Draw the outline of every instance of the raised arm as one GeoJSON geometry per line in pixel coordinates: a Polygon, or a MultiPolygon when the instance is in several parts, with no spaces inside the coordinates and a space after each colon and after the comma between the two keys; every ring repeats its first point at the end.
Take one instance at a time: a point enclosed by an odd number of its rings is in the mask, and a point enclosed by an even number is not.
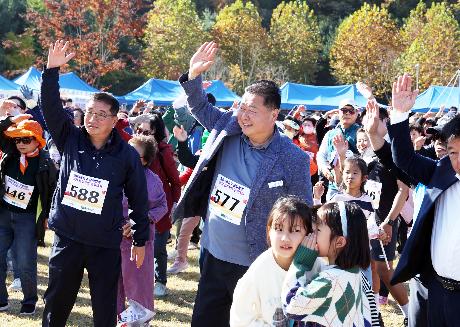
{"type": "Polygon", "coordinates": [[[49,131],[59,151],[62,151],[68,135],[74,131],[78,130],[74,125],[72,119],[65,113],[60,99],[59,84],[59,67],[65,64],[75,56],[75,52],[66,54],[70,43],[59,40],[55,44],[50,45],[49,50],[47,67],[42,74],[41,95],[42,112],[49,131]]]}
{"type": "Polygon", "coordinates": [[[392,100],[392,105],[393,109],[390,116],[391,124],[388,129],[389,135],[391,140],[393,157],[396,166],[401,169],[418,182],[421,182],[426,185],[429,184],[432,175],[437,164],[437,161],[421,156],[414,151],[413,144],[410,138],[408,116],[418,94],[418,90],[412,90],[412,79],[409,75],[405,74],[399,77],[397,81],[393,83],[392,100]]]}
{"type": "Polygon", "coordinates": [[[189,72],[181,76],[179,80],[187,96],[187,102],[192,114],[207,130],[211,131],[217,122],[225,113],[225,112],[213,106],[208,102],[205,91],[203,90],[201,74],[207,71],[213,64],[218,47],[216,43],[212,42],[204,42],[190,60],[189,72]]]}

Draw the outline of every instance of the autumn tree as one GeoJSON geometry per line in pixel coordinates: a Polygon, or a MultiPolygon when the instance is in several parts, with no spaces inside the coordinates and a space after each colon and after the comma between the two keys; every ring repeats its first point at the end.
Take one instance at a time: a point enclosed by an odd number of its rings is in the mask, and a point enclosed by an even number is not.
{"type": "Polygon", "coordinates": [[[207,38],[203,25],[196,12],[194,3],[190,0],[158,0],[154,2],[154,7],[148,15],[148,22],[145,33],[144,42],[146,45],[143,56],[143,69],[146,74],[151,77],[169,79],[177,79],[188,67],[189,61],[197,49],[207,38]]]}
{"type": "Polygon", "coordinates": [[[379,7],[370,5],[365,3],[360,9],[345,19],[340,25],[337,31],[337,35],[331,49],[330,58],[334,76],[341,83],[354,83],[361,80],[373,86],[376,94],[380,97],[391,90],[390,84],[395,74],[394,62],[399,56],[401,52],[401,44],[400,35],[395,23],[391,18],[387,10],[379,7]]]}
{"type": "Polygon", "coordinates": [[[258,71],[266,62],[269,54],[268,47],[268,35],[261,23],[261,18],[255,6],[249,0],[245,3],[241,0],[236,0],[233,4],[225,6],[218,14],[212,32],[215,41],[217,41],[221,49],[220,54],[224,63],[228,68],[226,80],[235,91],[242,93],[245,87],[256,79],[258,75],[258,71]]]}
{"type": "Polygon", "coordinates": [[[291,82],[308,83],[313,83],[315,80],[315,75],[318,69],[318,59],[321,48],[321,41],[318,24],[313,12],[304,1],[294,1],[292,2],[283,2],[274,10],[271,20],[270,35],[271,47],[273,55],[272,60],[273,64],[276,63],[286,68],[287,72],[287,77],[291,82]]]}
{"type": "MultiPolygon", "coordinates": [[[[71,41],[72,47],[78,54],[70,67],[75,70],[90,83],[98,86],[100,77],[110,72],[124,68],[128,59],[136,60],[128,55],[119,52],[120,42],[141,37],[143,33],[144,17],[138,13],[144,6],[142,0],[44,0],[44,10],[29,9],[26,19],[30,21],[39,43],[43,49],[47,49],[50,43],[57,39],[63,39],[71,41]]],[[[45,56],[40,57],[42,61],[45,56]]]]}
{"type": "Polygon", "coordinates": [[[427,88],[432,84],[446,85],[459,68],[460,62],[460,31],[459,24],[456,20],[450,7],[444,2],[442,3],[433,3],[431,7],[427,10],[424,5],[420,5],[412,11],[409,18],[403,28],[402,33],[406,47],[401,56],[400,63],[400,70],[416,75],[416,64],[419,68],[419,87],[422,91],[427,88]]]}

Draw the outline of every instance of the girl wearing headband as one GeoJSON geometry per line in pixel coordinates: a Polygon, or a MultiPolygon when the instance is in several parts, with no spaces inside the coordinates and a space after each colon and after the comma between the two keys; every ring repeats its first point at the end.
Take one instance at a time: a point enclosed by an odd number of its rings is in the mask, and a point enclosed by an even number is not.
{"type": "Polygon", "coordinates": [[[317,218],[317,233],[307,235],[297,250],[283,286],[282,293],[283,306],[286,314],[289,318],[299,321],[301,326],[311,324],[302,324],[308,322],[328,326],[378,326],[378,314],[376,309],[371,287],[360,270],[368,267],[370,263],[370,253],[366,219],[361,209],[355,204],[343,202],[324,204],[318,211],[317,218]],[[312,272],[313,264],[318,256],[327,258],[329,263],[318,275],[312,272]]]}

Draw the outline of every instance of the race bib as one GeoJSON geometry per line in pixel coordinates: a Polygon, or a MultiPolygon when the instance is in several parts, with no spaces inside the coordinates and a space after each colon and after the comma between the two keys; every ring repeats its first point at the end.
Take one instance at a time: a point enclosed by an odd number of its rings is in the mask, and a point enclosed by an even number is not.
{"type": "Polygon", "coordinates": [[[211,193],[210,202],[210,209],[214,214],[222,219],[240,226],[243,215],[245,209],[249,198],[250,190],[249,188],[239,184],[219,174],[217,178],[213,189],[211,193]]]}
{"type": "Polygon", "coordinates": [[[69,206],[78,210],[100,215],[103,207],[108,187],[109,181],[85,175],[72,171],[69,178],[62,202],[62,204],[69,206]]]}
{"type": "Polygon", "coordinates": [[[364,187],[365,191],[365,192],[372,200],[372,205],[375,210],[379,208],[380,199],[382,190],[382,183],[371,180],[367,180],[364,187]]]}
{"type": "Polygon", "coordinates": [[[30,201],[34,188],[34,186],[27,185],[20,182],[8,176],[5,176],[5,193],[3,197],[3,200],[11,205],[15,206],[22,209],[26,209],[30,201]]]}

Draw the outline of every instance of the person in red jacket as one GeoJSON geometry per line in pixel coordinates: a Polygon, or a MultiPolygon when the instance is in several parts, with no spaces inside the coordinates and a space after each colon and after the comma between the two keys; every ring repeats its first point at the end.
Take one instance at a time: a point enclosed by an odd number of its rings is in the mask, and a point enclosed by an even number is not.
{"type": "MultiPolygon", "coordinates": [[[[171,211],[174,205],[178,202],[181,192],[181,185],[177,168],[176,163],[174,159],[172,146],[166,143],[166,135],[164,122],[159,114],[151,114],[148,121],[140,123],[135,129],[135,134],[153,135],[158,145],[158,153],[155,159],[149,167],[153,172],[159,176],[162,182],[168,205],[168,211],[164,217],[156,224],[154,247],[154,254],[157,264],[157,276],[155,284],[154,293],[155,297],[161,297],[167,295],[166,282],[167,284],[167,253],[166,246],[172,224],[171,219],[171,211]]],[[[125,120],[118,120],[116,128],[126,142],[133,137],[123,130],[129,123],[125,120]]]]}

